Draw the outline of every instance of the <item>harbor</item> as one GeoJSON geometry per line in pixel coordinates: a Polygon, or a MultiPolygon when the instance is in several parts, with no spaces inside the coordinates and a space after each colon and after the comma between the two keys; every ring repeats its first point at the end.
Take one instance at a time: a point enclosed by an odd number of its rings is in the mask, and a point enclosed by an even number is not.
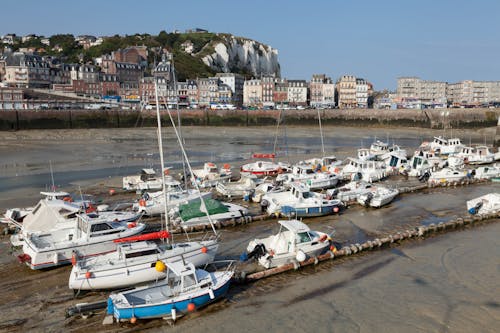
{"type": "MultiPolygon", "coordinates": [[[[485,265],[497,256],[494,236],[499,216],[470,216],[465,206],[466,201],[491,192],[499,192],[498,182],[468,180],[435,186],[424,184],[415,178],[395,174],[382,182],[400,190],[400,195],[388,205],[378,209],[351,204],[337,214],[302,219],[311,229],[334,233],[332,237],[334,246],[330,251],[304,261],[266,270],[250,271],[237,270],[226,299],[191,314],[167,328],[173,330],[194,330],[219,322],[218,330],[227,331],[236,329],[232,323],[220,324],[236,313],[252,313],[246,320],[258,320],[261,308],[263,316],[276,306],[294,307],[325,302],[318,313],[301,313],[301,320],[290,318],[292,312],[275,311],[281,315],[276,320],[286,328],[303,328],[304,318],[325,329],[330,327],[319,318],[340,312],[338,330],[351,328],[359,323],[359,316],[369,315],[367,305],[378,300],[371,287],[368,297],[348,297],[346,291],[354,287],[357,295],[368,287],[381,281],[371,279],[374,275],[397,271],[401,278],[392,277],[393,289],[387,285],[379,290],[392,296],[393,304],[405,303],[406,290],[422,285],[442,289],[446,304],[456,304],[464,294],[450,295],[451,287],[441,288],[438,274],[458,274],[449,271],[449,265],[438,273],[424,267],[445,263],[423,260],[424,253],[433,253],[429,258],[441,257],[460,244],[450,255],[456,262],[456,253],[480,252],[475,262],[460,262],[460,282],[473,289],[494,284],[494,274],[485,265]],[[472,285],[469,276],[463,276],[466,265],[476,265],[478,282],[472,285]],[[476,234],[486,236],[479,249],[475,240],[476,234]],[[412,281],[403,277],[410,272],[414,277],[412,281]]],[[[128,130],[70,130],[3,132],[2,156],[10,156],[2,164],[0,209],[31,205],[39,199],[38,192],[51,186],[51,175],[57,188],[70,192],[92,194],[97,202],[115,203],[137,201],[137,194],[121,191],[121,178],[147,166],[158,167],[154,130],[150,128],[137,128],[128,130]],[[52,175],[48,170],[48,158],[54,170],[52,175]],[[17,150],[16,145],[24,145],[23,151],[17,150]],[[88,143],[82,147],[82,140],[88,143]]],[[[34,271],[18,263],[10,253],[8,236],[2,236],[2,250],[1,267],[4,286],[2,310],[5,318],[0,324],[0,328],[7,331],[28,330],[62,330],[83,331],[93,327],[102,331],[160,329],[167,323],[162,320],[141,320],[134,324],[128,322],[102,327],[104,310],[97,310],[66,318],[67,309],[81,303],[90,303],[104,301],[110,292],[100,291],[83,292],[76,297],[67,285],[70,266],[34,271]],[[37,314],[18,318],[21,310],[33,309],[37,314]],[[12,271],[19,279],[11,281],[12,271]]],[[[252,153],[272,150],[276,133],[266,128],[203,128],[183,127],[183,136],[188,156],[194,165],[200,165],[208,159],[221,165],[227,162],[235,168],[251,160],[252,153]],[[220,145],[220,132],[226,137],[220,145]]],[[[326,150],[343,159],[354,155],[357,147],[371,144],[376,137],[395,142],[412,152],[422,141],[444,134],[442,130],[426,130],[411,128],[379,128],[354,131],[350,128],[329,126],[324,129],[326,150]]],[[[216,225],[222,237],[216,259],[238,261],[247,244],[253,239],[264,237],[277,231],[276,218],[263,215],[259,204],[232,198],[231,202],[248,206],[252,219],[233,219],[216,225]]],[[[321,144],[316,127],[290,126],[280,140],[279,160],[291,162],[321,154],[321,144]]],[[[494,327],[487,322],[498,316],[498,307],[488,293],[476,293],[474,302],[482,302],[484,310],[476,315],[483,320],[457,329],[494,327]]],[[[172,167],[172,174],[181,173],[182,160],[172,134],[165,128],[166,165],[172,167]]],[[[453,130],[453,136],[467,138],[472,143],[494,142],[496,127],[477,130],[453,130]]],[[[459,327],[461,309],[452,309],[452,313],[436,317],[436,321],[426,321],[426,329],[440,329],[444,327],[459,327]]],[[[396,309],[381,310],[384,318],[410,315],[408,308],[396,309]]],[[[415,306],[420,316],[427,316],[428,301],[420,298],[415,306]]],[[[160,228],[159,218],[150,217],[143,220],[151,229],[160,228]]],[[[203,227],[204,231],[191,229],[191,237],[209,232],[210,227],[203,227]]],[[[274,325],[263,317],[260,327],[267,330],[274,325]]],[[[179,230],[173,236],[176,242],[183,241],[185,234],[179,230]]],[[[376,328],[383,329],[380,319],[372,318],[376,328]]],[[[402,329],[406,324],[399,323],[395,328],[402,329]]]]}

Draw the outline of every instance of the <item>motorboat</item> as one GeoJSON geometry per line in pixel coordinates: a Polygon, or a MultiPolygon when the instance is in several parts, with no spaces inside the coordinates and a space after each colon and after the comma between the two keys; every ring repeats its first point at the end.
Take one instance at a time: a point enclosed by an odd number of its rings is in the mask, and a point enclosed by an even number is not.
{"type": "Polygon", "coordinates": [[[216,191],[222,195],[231,198],[239,198],[247,196],[250,196],[251,192],[254,190],[257,185],[258,181],[256,175],[242,175],[240,179],[236,181],[232,181],[224,183],[218,183],[216,186],[216,191]]]}
{"type": "Polygon", "coordinates": [[[410,161],[410,167],[408,173],[409,176],[415,177],[419,177],[434,170],[442,168],[446,165],[446,161],[439,157],[434,153],[427,150],[417,150],[412,157],[410,161]]]}
{"type": "MultiPolygon", "coordinates": [[[[145,191],[158,190],[162,189],[162,177],[157,175],[154,169],[150,168],[142,168],[140,175],[127,176],[123,177],[122,184],[123,190],[130,191],[139,191],[137,192],[145,191]]],[[[168,176],[168,169],[165,169],[165,171],[168,176]]]]}
{"type": "Polygon", "coordinates": [[[440,170],[431,172],[431,173],[428,179],[428,183],[435,185],[444,183],[448,183],[459,182],[466,179],[471,176],[466,170],[462,170],[454,169],[447,167],[440,170]]]}
{"type": "Polygon", "coordinates": [[[344,179],[349,179],[354,180],[354,178],[359,180],[363,180],[369,182],[373,182],[381,180],[387,176],[386,170],[384,162],[376,161],[362,161],[358,159],[350,158],[346,158],[347,164],[343,167],[342,171],[342,175],[344,179]]]}
{"type": "Polygon", "coordinates": [[[317,157],[304,160],[297,163],[299,165],[303,165],[316,166],[313,168],[318,169],[318,168],[322,171],[328,171],[332,173],[334,173],[335,168],[338,168],[342,163],[342,161],[337,159],[337,157],[333,155],[328,155],[330,156],[317,157]]]}
{"type": "Polygon", "coordinates": [[[308,185],[310,190],[315,190],[326,189],[334,187],[338,182],[339,178],[336,174],[328,172],[322,172],[320,164],[315,167],[316,166],[311,165],[307,165],[297,164],[292,167],[291,173],[284,173],[277,176],[276,179],[277,182],[281,182],[286,185],[297,181],[308,185]],[[317,168],[320,168],[318,171],[317,168]]]}
{"type": "Polygon", "coordinates": [[[18,256],[19,261],[26,263],[32,269],[40,269],[62,265],[70,263],[74,254],[80,258],[84,258],[116,251],[116,244],[114,240],[135,235],[141,232],[145,229],[145,224],[136,222],[114,221],[102,216],[91,217],[86,214],[78,214],[76,222],[69,228],[56,229],[49,232],[38,232],[27,234],[23,241],[22,254],[18,256]]]}
{"type": "Polygon", "coordinates": [[[290,220],[282,220],[278,221],[280,227],[278,233],[265,238],[251,240],[246,248],[247,252],[244,259],[255,258],[258,263],[267,269],[282,266],[289,263],[296,262],[302,262],[309,258],[318,256],[329,250],[331,245],[331,239],[329,235],[325,233],[317,231],[313,231],[304,223],[295,219],[290,220]]]}
{"type": "Polygon", "coordinates": [[[234,272],[230,269],[212,272],[201,269],[196,269],[192,263],[184,263],[180,261],[165,263],[158,261],[155,268],[159,270],[167,270],[165,279],[151,285],[111,294],[108,299],[107,314],[114,317],[117,321],[142,319],[159,318],[170,319],[174,321],[178,318],[217,300],[224,296],[227,292],[234,272]]]}
{"type": "Polygon", "coordinates": [[[209,225],[216,222],[238,218],[245,218],[249,213],[248,208],[235,204],[212,199],[204,199],[203,201],[199,200],[179,206],[178,219],[174,218],[175,223],[183,227],[203,225],[209,225]]]}
{"type": "Polygon", "coordinates": [[[440,155],[447,155],[457,153],[461,150],[464,146],[459,138],[450,138],[448,139],[441,136],[433,137],[433,141],[429,143],[423,143],[422,147],[428,146],[432,150],[433,150],[435,154],[440,155]]]}
{"type": "Polygon", "coordinates": [[[500,212],[500,193],[490,193],[485,195],[484,195],[466,202],[468,212],[473,215],[481,215],[493,213],[500,212]]]}
{"type": "Polygon", "coordinates": [[[287,216],[300,217],[311,217],[328,215],[339,211],[342,204],[341,204],[340,200],[329,199],[323,194],[310,191],[306,185],[301,183],[297,182],[290,184],[290,189],[282,192],[264,194],[261,203],[262,208],[266,210],[268,214],[279,214],[287,216]]]}
{"type": "Polygon", "coordinates": [[[160,215],[165,213],[165,200],[167,200],[169,210],[173,209],[175,210],[179,205],[188,203],[193,201],[200,200],[200,196],[205,199],[213,197],[211,192],[201,192],[195,189],[191,189],[183,190],[178,183],[176,190],[172,185],[170,188],[166,188],[166,196],[163,191],[159,191],[150,193],[148,192],[144,193],[138,201],[133,204],[133,209],[136,211],[141,212],[148,216],[160,215]]]}
{"type": "Polygon", "coordinates": [[[377,208],[381,207],[389,203],[399,194],[399,190],[383,186],[375,186],[372,191],[363,194],[357,197],[357,201],[362,205],[377,208]]]}
{"type": "Polygon", "coordinates": [[[255,158],[269,158],[273,161],[264,161],[260,160],[250,163],[241,166],[240,171],[240,175],[246,175],[251,174],[258,177],[273,176],[279,175],[277,174],[284,172],[288,169],[288,165],[283,163],[274,163],[275,154],[253,154],[252,157],[255,158]]]}
{"type": "Polygon", "coordinates": [[[388,147],[388,151],[382,155],[378,156],[378,160],[380,160],[384,161],[391,158],[393,156],[397,156],[401,158],[402,159],[407,159],[407,152],[406,150],[401,148],[399,145],[393,144],[394,145],[388,147]]]}
{"type": "Polygon", "coordinates": [[[168,239],[170,235],[165,230],[157,233],[140,235],[118,240],[117,250],[110,253],[80,260],[75,257],[74,265],[69,278],[69,288],[76,290],[118,289],[162,279],[166,277],[166,271],[156,269],[156,262],[161,261],[167,265],[173,262],[185,260],[192,263],[197,268],[213,262],[219,245],[215,239],[208,239],[200,241],[174,242],[169,241],[157,244],[153,239],[168,239]]]}
{"type": "Polygon", "coordinates": [[[107,219],[111,221],[117,221],[132,222],[138,220],[142,214],[131,211],[97,211],[97,208],[92,204],[86,204],[83,209],[79,203],[76,204],[67,200],[51,199],[42,199],[23,219],[22,223],[10,219],[10,223],[16,227],[17,231],[10,238],[12,246],[22,246],[24,238],[29,234],[37,232],[39,233],[50,232],[59,229],[71,228],[76,224],[77,218],[77,214],[86,213],[89,219],[99,218],[98,217],[107,219]]]}
{"type": "Polygon", "coordinates": [[[356,201],[362,195],[369,193],[373,191],[376,186],[370,183],[360,180],[355,180],[335,189],[327,190],[327,196],[331,198],[336,198],[345,203],[356,201]]]}
{"type": "Polygon", "coordinates": [[[227,182],[231,179],[232,173],[231,168],[229,164],[224,164],[222,168],[218,169],[216,164],[212,162],[205,162],[202,169],[193,169],[193,174],[190,181],[194,184],[196,183],[199,187],[204,188],[209,188],[214,187],[220,182],[227,182]]]}
{"type": "Polygon", "coordinates": [[[480,166],[471,172],[473,175],[475,179],[496,179],[500,177],[500,164],[496,163],[496,164],[488,166],[480,166]]]}
{"type": "Polygon", "coordinates": [[[389,147],[388,143],[383,142],[379,140],[375,140],[371,145],[369,151],[374,158],[377,158],[381,156],[389,151],[389,147]]]}
{"type": "Polygon", "coordinates": [[[463,159],[464,163],[469,164],[486,164],[493,163],[495,159],[495,154],[490,151],[488,146],[483,146],[471,147],[463,146],[459,152],[454,155],[463,159]]]}
{"type": "Polygon", "coordinates": [[[252,194],[251,199],[253,202],[260,203],[262,199],[263,196],[268,193],[277,193],[286,190],[286,186],[283,185],[277,182],[264,182],[258,185],[257,185],[255,189],[252,194]]]}
{"type": "Polygon", "coordinates": [[[357,158],[362,161],[373,160],[376,158],[376,155],[372,153],[370,149],[368,148],[361,148],[357,150],[357,158]]]}
{"type": "Polygon", "coordinates": [[[386,166],[387,172],[391,171],[394,173],[398,173],[405,174],[409,171],[410,167],[409,162],[407,157],[399,153],[390,152],[385,154],[384,153],[384,158],[383,160],[386,166]]]}

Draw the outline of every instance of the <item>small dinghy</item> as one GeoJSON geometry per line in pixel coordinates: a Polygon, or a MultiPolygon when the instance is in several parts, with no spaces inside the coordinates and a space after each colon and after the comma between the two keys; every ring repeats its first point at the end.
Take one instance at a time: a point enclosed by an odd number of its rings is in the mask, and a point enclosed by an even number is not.
{"type": "Polygon", "coordinates": [[[185,263],[179,261],[165,264],[157,263],[157,267],[166,270],[166,279],[149,286],[136,288],[132,290],[111,294],[108,299],[107,314],[113,316],[117,321],[126,320],[134,321],[138,319],[161,318],[174,320],[223,297],[228,291],[233,273],[229,266],[223,271],[208,272],[201,269],[196,269],[192,263],[185,263]]]}
{"type": "Polygon", "coordinates": [[[307,225],[300,221],[296,220],[279,220],[280,228],[278,234],[261,239],[255,239],[250,242],[247,248],[247,252],[244,259],[255,257],[260,264],[267,269],[284,265],[293,262],[301,262],[311,257],[317,256],[329,250],[331,245],[331,239],[329,235],[325,233],[317,231],[312,231],[307,225]]]}

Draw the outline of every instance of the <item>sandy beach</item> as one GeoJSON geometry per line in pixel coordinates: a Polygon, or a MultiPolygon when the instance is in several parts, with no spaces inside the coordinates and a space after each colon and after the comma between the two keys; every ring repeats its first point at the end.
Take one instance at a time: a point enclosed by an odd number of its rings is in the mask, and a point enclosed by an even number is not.
{"type": "MultiPolygon", "coordinates": [[[[400,246],[325,263],[295,272],[283,274],[243,286],[235,286],[230,290],[228,298],[179,321],[173,326],[162,320],[143,321],[135,325],[127,323],[102,326],[103,312],[96,313],[87,319],[79,317],[65,318],[65,309],[74,304],[105,299],[110,292],[93,292],[75,299],[67,284],[70,266],[43,271],[32,271],[17,262],[11,251],[7,235],[0,238],[0,282],[3,287],[0,293],[2,318],[0,322],[0,331],[13,332],[33,331],[37,332],[144,331],[232,332],[237,331],[310,332],[402,332],[494,332],[500,317],[500,293],[498,282],[500,248],[498,238],[500,226],[496,220],[479,226],[437,236],[431,239],[406,241],[400,246]]],[[[119,186],[122,175],[137,173],[141,167],[158,165],[156,133],[150,128],[131,129],[73,130],[10,132],[0,132],[0,212],[9,207],[32,205],[38,201],[39,192],[51,184],[49,160],[53,168],[55,186],[66,191],[93,193],[98,200],[135,200],[135,194],[110,197],[108,193],[109,186],[119,186]]],[[[341,214],[306,220],[312,228],[325,231],[336,228],[335,241],[341,245],[362,241],[420,225],[445,221],[465,214],[465,200],[490,192],[500,192],[500,183],[485,183],[464,187],[437,188],[402,195],[387,207],[377,210],[353,206],[341,214]]],[[[271,152],[275,141],[275,131],[268,128],[201,128],[185,127],[183,131],[187,150],[194,166],[209,160],[238,166],[248,160],[252,152],[271,152]]],[[[444,131],[407,128],[365,129],[342,127],[324,127],[326,151],[341,158],[354,154],[361,145],[368,146],[375,138],[388,139],[410,150],[434,135],[442,135],[444,131]]],[[[292,127],[281,133],[278,140],[280,160],[297,160],[305,156],[319,155],[321,148],[317,127],[292,127]]],[[[221,247],[217,257],[225,259],[237,259],[250,240],[277,230],[275,219],[223,230],[221,247]]],[[[452,132],[471,143],[492,143],[496,128],[452,132]]],[[[172,133],[165,132],[167,165],[177,168],[181,165],[180,155],[172,133]]],[[[400,176],[390,180],[392,185],[401,186],[413,181],[400,176]]]]}

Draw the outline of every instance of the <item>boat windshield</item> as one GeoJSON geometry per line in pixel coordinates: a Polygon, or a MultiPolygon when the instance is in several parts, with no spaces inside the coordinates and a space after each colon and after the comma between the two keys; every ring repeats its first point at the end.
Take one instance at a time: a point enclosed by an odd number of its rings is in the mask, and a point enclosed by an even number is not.
{"type": "Polygon", "coordinates": [[[310,236],[308,232],[300,232],[302,233],[297,233],[296,238],[296,243],[298,244],[308,242],[312,241],[311,240],[310,236]]]}

